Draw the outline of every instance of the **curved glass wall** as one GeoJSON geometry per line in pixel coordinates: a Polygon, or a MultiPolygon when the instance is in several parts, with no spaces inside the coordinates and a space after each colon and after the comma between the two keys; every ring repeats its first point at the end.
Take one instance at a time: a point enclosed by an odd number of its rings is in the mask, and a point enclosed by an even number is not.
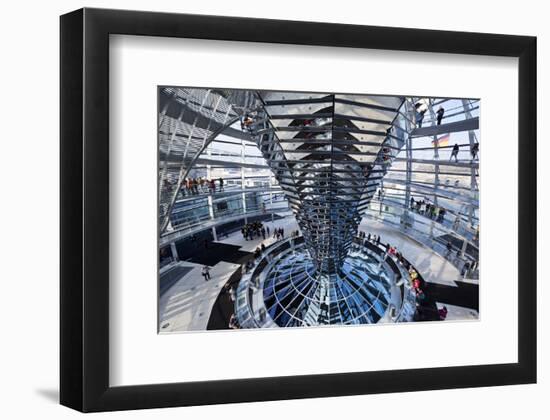
{"type": "Polygon", "coordinates": [[[333,324],[352,324],[375,323],[383,317],[391,300],[390,281],[386,272],[380,270],[377,260],[367,255],[355,256],[348,256],[343,266],[342,275],[319,274],[311,259],[304,259],[302,253],[295,252],[280,261],[268,275],[263,287],[263,296],[268,315],[281,327],[333,324]]]}
{"type": "Polygon", "coordinates": [[[453,259],[457,264],[478,259],[479,219],[479,122],[479,101],[458,99],[410,98],[411,102],[424,100],[427,108],[426,117],[423,121],[422,130],[415,127],[411,132],[410,140],[404,146],[389,169],[369,207],[368,215],[403,230],[443,254],[447,254],[446,243],[451,242],[453,249],[453,259]],[[438,126],[437,111],[440,107],[446,110],[438,126]]]}

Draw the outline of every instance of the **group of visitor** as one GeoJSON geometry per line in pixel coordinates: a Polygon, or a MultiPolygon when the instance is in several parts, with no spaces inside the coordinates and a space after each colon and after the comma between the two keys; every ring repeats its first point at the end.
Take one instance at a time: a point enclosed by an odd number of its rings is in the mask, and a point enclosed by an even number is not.
{"type": "Polygon", "coordinates": [[[478,261],[476,260],[467,260],[469,261],[465,261],[461,269],[461,275],[462,277],[466,277],[477,270],[478,268],[478,261]]]}
{"type": "MultiPolygon", "coordinates": [[[[428,107],[425,103],[421,102],[417,102],[415,105],[415,110],[416,124],[418,128],[421,128],[424,117],[428,109],[428,107]]],[[[441,125],[442,120],[445,112],[445,110],[441,105],[436,112],[436,123],[438,126],[441,125]]]]}
{"type": "Polygon", "coordinates": [[[217,191],[221,193],[224,189],[224,180],[222,177],[218,178],[218,188],[216,188],[216,179],[211,179],[209,180],[202,177],[196,178],[187,178],[183,181],[181,190],[184,195],[197,195],[203,193],[213,193],[217,191]]]}
{"type": "Polygon", "coordinates": [[[274,230],[273,238],[274,238],[277,240],[284,239],[284,230],[282,227],[274,230]]]}
{"type": "MultiPolygon", "coordinates": [[[[433,314],[436,309],[435,316],[442,320],[446,319],[448,311],[446,305],[439,309],[437,307],[433,308],[433,302],[430,303],[426,292],[423,288],[423,283],[415,267],[410,263],[408,268],[409,284],[415,294],[415,303],[416,305],[415,320],[425,320],[425,316],[430,312],[433,314]]],[[[427,318],[433,320],[433,315],[432,318],[427,318]]]]}
{"type": "Polygon", "coordinates": [[[405,260],[401,252],[397,250],[397,248],[393,246],[388,243],[386,246],[386,250],[387,254],[396,259],[401,265],[405,265],[409,263],[405,260]]]}
{"type": "Polygon", "coordinates": [[[415,201],[414,197],[411,197],[410,202],[410,209],[417,212],[419,214],[424,215],[429,218],[441,223],[444,221],[444,218],[447,211],[445,208],[430,203],[424,200],[425,199],[415,201]]]}
{"type": "MultiPolygon", "coordinates": [[[[363,240],[365,245],[369,242],[381,248],[385,248],[385,252],[381,261],[382,262],[389,256],[404,267],[408,274],[407,282],[410,288],[414,291],[416,307],[415,320],[433,319],[433,310],[429,308],[432,306],[428,301],[428,297],[426,292],[423,288],[423,282],[418,272],[414,266],[404,258],[401,252],[394,246],[389,243],[384,244],[380,242],[380,235],[373,235],[360,231],[357,236],[363,240]]],[[[447,309],[444,305],[443,308],[437,310],[435,316],[442,320],[446,319],[447,313],[447,309]]]]}
{"type": "Polygon", "coordinates": [[[270,230],[269,226],[264,226],[262,222],[257,221],[245,224],[241,229],[241,232],[245,240],[253,240],[261,236],[263,240],[270,236],[270,230]]]}
{"type": "MultiPolygon", "coordinates": [[[[459,163],[458,154],[460,150],[460,146],[459,145],[455,143],[452,149],[449,161],[453,159],[454,156],[454,158],[456,163],[459,163]]],[[[478,144],[477,142],[472,145],[470,149],[471,159],[472,161],[476,159],[479,152],[479,142],[478,144]]]]}
{"type": "MultiPolygon", "coordinates": [[[[241,228],[241,232],[245,240],[253,240],[261,236],[264,240],[270,236],[271,231],[269,226],[265,226],[260,222],[258,221],[247,224],[241,228]]],[[[277,240],[284,239],[285,235],[284,228],[275,228],[273,232],[273,238],[277,240]]],[[[291,237],[298,237],[300,231],[296,230],[291,233],[291,237]]]]}
{"type": "Polygon", "coordinates": [[[358,237],[364,241],[367,242],[371,242],[377,245],[381,244],[380,243],[380,235],[372,235],[372,237],[370,231],[367,235],[364,231],[360,231],[358,234],[358,237]]]}
{"type": "Polygon", "coordinates": [[[383,260],[389,255],[395,259],[402,264],[405,264],[406,261],[396,247],[393,246],[388,243],[386,244],[381,243],[381,239],[380,235],[371,235],[370,231],[368,234],[367,234],[361,230],[358,234],[358,237],[363,241],[363,245],[367,247],[367,243],[371,243],[379,247],[381,245],[385,248],[385,252],[383,260]]]}
{"type": "Polygon", "coordinates": [[[258,260],[264,253],[266,249],[264,243],[260,243],[262,244],[256,248],[254,252],[254,260],[258,260]]]}

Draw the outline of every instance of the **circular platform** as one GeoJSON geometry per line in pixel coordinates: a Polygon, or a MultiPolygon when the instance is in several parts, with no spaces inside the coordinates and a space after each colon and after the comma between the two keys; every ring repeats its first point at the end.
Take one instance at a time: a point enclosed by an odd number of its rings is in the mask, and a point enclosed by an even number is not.
{"type": "Polygon", "coordinates": [[[373,257],[363,254],[355,253],[347,257],[340,273],[331,275],[317,272],[312,261],[304,247],[299,247],[293,252],[287,254],[272,267],[267,274],[263,287],[263,298],[268,313],[279,327],[287,327],[307,325],[350,324],[376,323],[384,315],[391,300],[391,286],[388,274],[373,257]]]}
{"type": "Polygon", "coordinates": [[[337,274],[319,273],[302,240],[299,238],[287,240],[269,247],[250,273],[245,274],[239,288],[237,311],[241,324],[256,327],[290,327],[332,325],[372,324],[380,322],[397,322],[409,319],[414,311],[406,310],[408,290],[397,283],[401,276],[399,269],[394,263],[386,258],[382,252],[378,253],[363,246],[354,246],[337,274]]]}

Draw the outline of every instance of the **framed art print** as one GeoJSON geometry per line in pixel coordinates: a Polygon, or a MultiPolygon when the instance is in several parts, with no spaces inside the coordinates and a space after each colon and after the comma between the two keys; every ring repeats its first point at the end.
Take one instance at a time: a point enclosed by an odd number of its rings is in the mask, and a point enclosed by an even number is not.
{"type": "Polygon", "coordinates": [[[536,38],[532,37],[304,22],[91,9],[83,9],[61,16],[61,403],[84,412],[529,383],[536,381],[536,38]]]}

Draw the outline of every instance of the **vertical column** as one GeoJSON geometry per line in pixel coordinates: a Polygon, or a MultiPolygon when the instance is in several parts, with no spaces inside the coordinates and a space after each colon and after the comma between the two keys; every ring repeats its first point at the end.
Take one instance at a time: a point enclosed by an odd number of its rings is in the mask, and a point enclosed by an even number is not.
{"type": "Polygon", "coordinates": [[[408,209],[410,204],[411,194],[411,186],[410,186],[412,178],[412,139],[410,133],[414,128],[413,121],[415,121],[415,117],[414,106],[412,109],[410,104],[407,100],[404,105],[404,110],[406,114],[408,114],[406,119],[408,127],[408,132],[406,136],[405,142],[406,162],[406,178],[405,193],[404,212],[403,216],[404,221],[403,225],[405,230],[409,219],[409,214],[408,209]]]}
{"type": "MultiPolygon", "coordinates": [[[[211,220],[215,220],[215,216],[213,208],[213,191],[207,198],[209,214],[211,220]]],[[[212,175],[211,166],[209,163],[207,166],[206,164],[206,179],[207,181],[211,179],[212,175]]],[[[211,148],[209,145],[206,150],[207,155],[210,157],[212,152],[211,153],[211,148]]],[[[212,231],[214,239],[215,240],[217,240],[216,232],[214,227],[212,227],[212,231]]]]}
{"type": "MultiPolygon", "coordinates": [[[[241,178],[242,200],[242,204],[245,224],[248,223],[246,212],[247,212],[246,203],[245,184],[245,179],[244,168],[245,167],[241,166],[241,178]]],[[[241,163],[245,164],[245,145],[243,140],[241,140],[241,163]]]]}
{"type": "MultiPolygon", "coordinates": [[[[470,181],[470,189],[471,193],[470,198],[473,198],[475,194],[476,182],[476,178],[475,169],[472,163],[470,170],[471,174],[470,181]]],[[[467,119],[472,118],[471,107],[467,99],[463,99],[462,102],[465,113],[465,118],[467,119]]],[[[475,143],[475,133],[473,130],[469,130],[468,133],[469,139],[470,151],[475,143]]],[[[473,205],[468,206],[468,217],[471,228],[474,226],[473,221],[473,211],[474,213],[473,205]]]]}
{"type": "Polygon", "coordinates": [[[464,238],[463,244],[462,245],[461,254],[463,257],[466,253],[468,242],[467,238],[464,238]]]}
{"type": "MultiPolygon", "coordinates": [[[[214,220],[215,218],[213,207],[213,197],[211,193],[207,198],[209,216],[211,220],[214,220]]],[[[211,165],[207,164],[209,165],[206,165],[206,179],[207,181],[211,179],[212,174],[211,173],[211,165]]],[[[212,227],[212,231],[215,242],[217,239],[216,233],[214,227],[212,227]]],[[[209,145],[206,151],[206,152],[208,156],[211,156],[211,149],[209,145]]]]}
{"type": "Polygon", "coordinates": [[[170,245],[171,252],[173,259],[175,262],[179,261],[179,257],[175,243],[176,242],[171,242],[170,245]]]}
{"type": "Polygon", "coordinates": [[[218,241],[217,233],[216,228],[215,226],[212,226],[212,229],[213,241],[218,241]]]}
{"type": "MultiPolygon", "coordinates": [[[[438,136],[439,135],[435,134],[432,139],[434,146],[434,189],[432,199],[433,197],[433,204],[438,207],[438,200],[437,193],[439,185],[439,162],[438,164],[439,156],[439,152],[438,150],[439,146],[438,141],[438,136]]],[[[436,115],[433,109],[433,99],[429,99],[429,110],[432,121],[435,121],[436,115]]],[[[430,225],[430,238],[433,238],[433,233],[435,221],[432,218],[430,225]]]]}
{"type": "Polygon", "coordinates": [[[273,181],[274,177],[270,174],[269,179],[269,193],[270,207],[274,206],[273,205],[273,194],[272,189],[274,184],[273,181]]]}
{"type": "Polygon", "coordinates": [[[208,196],[207,199],[209,215],[210,219],[213,220],[215,219],[215,217],[213,209],[213,201],[212,196],[208,196]]]}
{"type": "Polygon", "coordinates": [[[271,215],[271,219],[272,223],[274,222],[273,203],[273,194],[272,190],[274,183],[273,181],[274,179],[272,174],[270,174],[269,177],[269,198],[271,215]]]}

